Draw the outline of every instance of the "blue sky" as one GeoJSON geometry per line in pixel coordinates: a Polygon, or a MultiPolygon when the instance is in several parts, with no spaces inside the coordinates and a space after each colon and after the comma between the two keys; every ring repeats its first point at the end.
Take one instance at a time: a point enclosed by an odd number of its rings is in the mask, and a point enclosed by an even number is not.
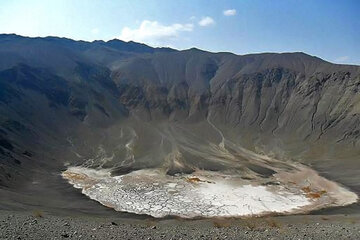
{"type": "Polygon", "coordinates": [[[180,49],[195,47],[211,51],[229,51],[239,54],[266,52],[288,52],[301,51],[318,56],[331,62],[356,64],[360,65],[360,0],[354,0],[206,0],[73,0],[0,0],[0,33],[14,33],[27,36],[56,36],[87,40],[101,39],[106,40],[117,38],[128,41],[132,40],[146,43],[153,46],[168,46],[180,49]]]}

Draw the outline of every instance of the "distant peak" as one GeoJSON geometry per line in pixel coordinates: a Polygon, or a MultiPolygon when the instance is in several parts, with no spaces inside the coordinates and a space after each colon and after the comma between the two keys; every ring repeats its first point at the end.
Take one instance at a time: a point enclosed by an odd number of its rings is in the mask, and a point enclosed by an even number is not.
{"type": "Polygon", "coordinates": [[[105,41],[101,40],[96,40],[92,41],[92,43],[105,43],[105,41]]]}
{"type": "Polygon", "coordinates": [[[195,47],[193,47],[186,50],[191,51],[199,51],[203,52],[205,51],[195,47]]]}
{"type": "Polygon", "coordinates": [[[125,43],[125,41],[115,38],[107,41],[106,40],[107,43],[112,42],[120,42],[125,43]]]}

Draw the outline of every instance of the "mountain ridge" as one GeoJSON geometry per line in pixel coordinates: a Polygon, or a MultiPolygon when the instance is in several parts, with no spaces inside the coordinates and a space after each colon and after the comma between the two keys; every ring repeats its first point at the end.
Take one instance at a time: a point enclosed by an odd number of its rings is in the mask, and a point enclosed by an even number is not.
{"type": "Polygon", "coordinates": [[[196,47],[192,47],[187,49],[179,50],[174,48],[166,47],[153,47],[144,43],[141,43],[133,41],[128,41],[128,42],[115,38],[107,41],[101,40],[94,40],[90,41],[84,40],[76,40],[66,37],[49,36],[43,37],[31,37],[8,33],[0,33],[0,38],[18,38],[23,39],[46,40],[63,40],[68,42],[89,44],[94,43],[106,44],[115,45],[118,43],[122,45],[129,45],[140,46],[140,48],[147,49],[142,52],[152,53],[157,50],[160,51],[194,51],[192,50],[200,51],[208,53],[217,54],[230,54],[238,56],[243,56],[266,55],[278,55],[285,54],[283,55],[294,54],[299,54],[304,55],[308,57],[313,57],[332,64],[340,65],[355,66],[360,66],[355,64],[340,64],[331,62],[310,54],[301,51],[279,52],[262,52],[256,53],[236,54],[230,51],[225,51],[213,52],[201,49],[196,47]]]}

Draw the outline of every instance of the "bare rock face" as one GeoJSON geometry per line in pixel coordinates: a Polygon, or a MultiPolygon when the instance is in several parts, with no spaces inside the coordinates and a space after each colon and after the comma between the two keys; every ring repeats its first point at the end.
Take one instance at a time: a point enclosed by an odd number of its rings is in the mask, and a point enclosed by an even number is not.
{"type": "Polygon", "coordinates": [[[243,131],[252,131],[253,135],[265,135],[289,139],[301,142],[317,141],[325,137],[333,143],[347,141],[354,145],[358,144],[359,136],[359,100],[357,94],[359,90],[359,68],[355,66],[343,66],[331,64],[310,56],[301,53],[287,54],[272,54],[241,56],[236,56],[228,54],[215,54],[194,50],[189,51],[157,54],[129,60],[112,72],[113,79],[120,90],[120,101],[130,108],[142,107],[149,110],[150,118],[153,111],[159,111],[173,119],[177,119],[177,114],[181,120],[188,119],[202,111],[204,118],[210,111],[219,123],[243,131]]]}
{"type": "MultiPolygon", "coordinates": [[[[358,168],[360,152],[360,66],[337,65],[303,53],[234,55],[230,53],[212,53],[194,49],[179,51],[167,48],[154,48],[133,42],[126,43],[119,40],[86,42],[53,37],[43,38],[27,38],[15,35],[0,35],[0,186],[22,192],[37,191],[55,199],[65,190],[51,191],[52,184],[58,181],[58,173],[67,165],[84,165],[94,168],[111,168],[114,175],[122,174],[143,168],[162,167],[170,174],[189,173],[197,169],[205,169],[211,171],[227,171],[231,170],[251,172],[261,175],[264,168],[254,167],[247,163],[247,150],[266,155],[285,161],[297,161],[312,165],[319,171],[360,192],[358,168]]],[[[6,202],[15,197],[8,193],[9,199],[4,200],[4,206],[14,206],[6,202]]],[[[30,203],[35,199],[25,199],[30,203]]]]}

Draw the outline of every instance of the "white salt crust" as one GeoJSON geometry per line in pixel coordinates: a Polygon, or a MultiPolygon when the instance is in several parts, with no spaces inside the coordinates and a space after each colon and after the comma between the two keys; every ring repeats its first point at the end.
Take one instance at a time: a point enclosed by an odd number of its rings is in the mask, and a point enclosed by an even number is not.
{"type": "Polygon", "coordinates": [[[170,215],[186,218],[201,217],[234,217],[239,216],[262,215],[272,213],[287,213],[296,212],[314,203],[303,192],[289,190],[282,186],[270,187],[245,183],[238,178],[217,173],[200,171],[192,175],[170,176],[164,174],[161,170],[155,169],[139,170],[126,175],[112,177],[106,170],[96,170],[80,167],[71,167],[62,174],[74,187],[82,189],[83,194],[115,210],[139,214],[146,214],[155,217],[164,217],[170,215]]]}

